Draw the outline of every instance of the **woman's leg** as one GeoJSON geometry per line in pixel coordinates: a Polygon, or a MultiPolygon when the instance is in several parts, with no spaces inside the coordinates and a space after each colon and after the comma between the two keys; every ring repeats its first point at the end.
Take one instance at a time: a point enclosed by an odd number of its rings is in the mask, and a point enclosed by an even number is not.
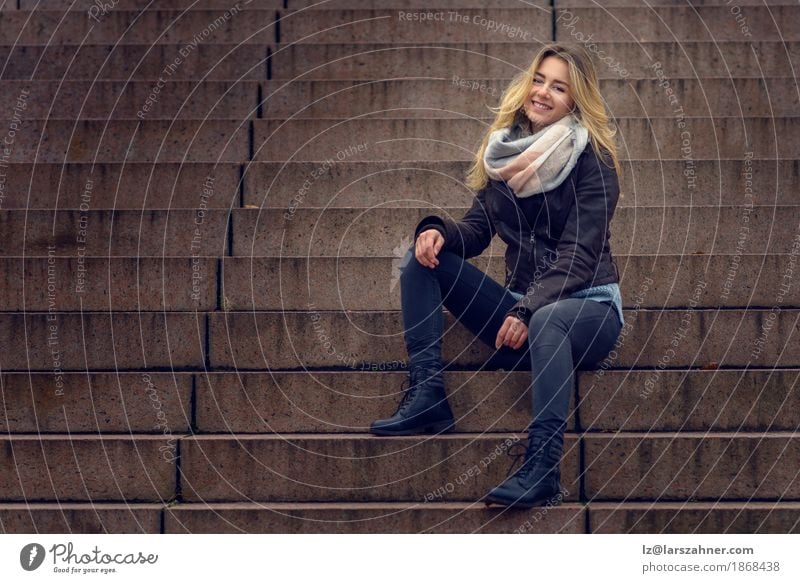
{"type": "Polygon", "coordinates": [[[576,369],[592,367],[612,350],[621,330],[619,319],[611,303],[584,299],[568,298],[543,307],[536,312],[531,319],[529,329],[529,338],[532,378],[532,392],[533,420],[531,428],[550,434],[563,430],[574,389],[576,369]]]}
{"type": "MultiPolygon", "coordinates": [[[[439,252],[439,264],[434,268],[425,267],[415,259],[413,247],[405,255],[400,265],[401,297],[405,342],[411,363],[441,363],[443,327],[442,305],[446,307],[461,323],[493,349],[496,337],[506,314],[516,302],[510,292],[479,269],[452,252],[439,252]]],[[[509,362],[522,362],[523,368],[528,367],[527,348],[524,344],[518,351],[503,346],[496,356],[509,362]]]]}
{"type": "Polygon", "coordinates": [[[528,430],[528,441],[523,464],[501,484],[487,495],[486,501],[509,505],[530,506],[540,505],[558,493],[560,488],[560,465],[569,401],[573,393],[576,369],[593,366],[610,352],[617,340],[622,327],[612,303],[568,298],[543,307],[536,311],[530,321],[528,340],[531,360],[533,420],[528,430]]]}
{"type": "Polygon", "coordinates": [[[426,432],[453,431],[454,418],[447,401],[443,378],[442,346],[443,324],[442,305],[446,306],[468,328],[492,346],[505,313],[515,302],[512,295],[496,282],[462,258],[450,252],[439,252],[439,264],[433,268],[426,267],[417,262],[412,248],[407,251],[400,265],[401,299],[406,347],[410,358],[409,385],[397,410],[391,417],[373,422],[369,430],[376,435],[408,435],[426,432]]]}

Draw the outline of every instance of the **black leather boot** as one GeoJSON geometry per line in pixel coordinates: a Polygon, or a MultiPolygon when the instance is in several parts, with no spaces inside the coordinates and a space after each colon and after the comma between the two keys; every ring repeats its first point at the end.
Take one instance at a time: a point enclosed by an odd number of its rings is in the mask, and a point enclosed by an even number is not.
{"type": "Polygon", "coordinates": [[[420,365],[411,367],[407,381],[410,385],[405,390],[397,410],[392,417],[373,421],[369,432],[376,435],[411,435],[425,433],[446,433],[454,430],[454,419],[446,396],[443,375],[441,368],[433,365],[420,365]]]}
{"type": "Polygon", "coordinates": [[[493,503],[522,508],[527,508],[549,504],[556,505],[560,502],[560,464],[565,423],[554,431],[544,432],[540,430],[529,433],[522,465],[507,477],[505,481],[490,491],[484,500],[487,505],[493,503]]]}

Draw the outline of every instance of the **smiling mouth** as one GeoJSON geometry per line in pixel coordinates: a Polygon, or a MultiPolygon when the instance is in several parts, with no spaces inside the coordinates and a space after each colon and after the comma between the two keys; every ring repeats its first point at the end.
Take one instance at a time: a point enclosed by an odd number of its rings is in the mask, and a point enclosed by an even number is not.
{"type": "Polygon", "coordinates": [[[552,107],[548,106],[545,105],[535,101],[533,101],[533,105],[534,109],[541,111],[548,111],[552,109],[552,107]]]}

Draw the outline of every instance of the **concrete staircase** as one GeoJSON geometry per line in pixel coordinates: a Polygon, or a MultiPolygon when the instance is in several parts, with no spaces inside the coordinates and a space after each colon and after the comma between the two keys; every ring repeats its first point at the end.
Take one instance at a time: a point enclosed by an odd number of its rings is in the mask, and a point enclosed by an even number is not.
{"type": "MultiPolygon", "coordinates": [[[[800,64],[800,5],[790,1],[657,1],[616,0],[603,7],[590,0],[334,0],[318,3],[307,0],[121,0],[108,9],[88,0],[51,0],[42,11],[34,0],[14,0],[0,9],[0,141],[0,264],[0,385],[4,413],[0,418],[0,532],[796,532],[800,530],[799,307],[800,189],[797,69],[800,64]],[[446,314],[445,357],[456,365],[446,377],[459,432],[445,437],[375,438],[365,432],[371,420],[393,411],[406,372],[396,267],[418,219],[431,211],[461,217],[473,195],[460,181],[503,86],[546,40],[582,42],[591,36],[608,105],[619,126],[624,170],[622,199],[612,227],[627,320],[617,350],[596,370],[580,373],[562,464],[565,497],[560,506],[518,512],[485,507],[480,499],[509,469],[508,451],[529,419],[529,374],[484,369],[490,351],[446,314]],[[421,22],[408,14],[438,15],[421,22]]],[[[503,245],[497,240],[475,264],[502,281],[503,245]]]]}

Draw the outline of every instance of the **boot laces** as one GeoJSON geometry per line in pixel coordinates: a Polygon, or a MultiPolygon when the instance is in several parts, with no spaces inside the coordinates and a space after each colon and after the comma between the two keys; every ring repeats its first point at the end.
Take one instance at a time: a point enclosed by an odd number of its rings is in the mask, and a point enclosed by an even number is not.
{"type": "Polygon", "coordinates": [[[522,480],[526,479],[541,458],[544,452],[543,438],[528,436],[527,444],[518,442],[512,445],[508,450],[507,454],[512,458],[512,462],[507,473],[510,476],[515,473],[522,480]],[[515,472],[512,471],[516,465],[522,459],[522,463],[515,472]],[[516,452],[513,448],[517,448],[516,452]]]}
{"type": "Polygon", "coordinates": [[[422,376],[423,369],[412,369],[410,372],[408,377],[402,382],[401,387],[403,390],[403,396],[398,406],[397,413],[405,413],[413,401],[415,395],[422,385],[419,377],[422,376]]]}

